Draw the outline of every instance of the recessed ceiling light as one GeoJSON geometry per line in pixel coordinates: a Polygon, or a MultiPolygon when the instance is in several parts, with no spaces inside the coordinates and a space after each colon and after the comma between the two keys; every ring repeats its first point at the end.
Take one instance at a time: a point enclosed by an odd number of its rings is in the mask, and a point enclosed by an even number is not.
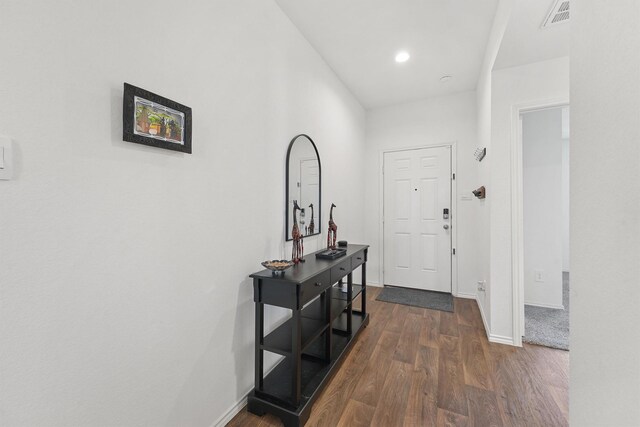
{"type": "Polygon", "coordinates": [[[449,82],[452,78],[453,77],[449,75],[445,75],[440,78],[440,82],[442,83],[446,83],[449,82]]]}
{"type": "Polygon", "coordinates": [[[395,57],[395,61],[399,63],[403,63],[409,60],[410,58],[410,56],[408,52],[404,51],[399,51],[395,57]]]}

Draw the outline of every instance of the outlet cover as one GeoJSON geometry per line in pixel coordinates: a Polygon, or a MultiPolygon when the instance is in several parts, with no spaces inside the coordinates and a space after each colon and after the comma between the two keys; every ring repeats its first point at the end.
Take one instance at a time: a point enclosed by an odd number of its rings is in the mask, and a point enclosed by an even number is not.
{"type": "Polygon", "coordinates": [[[536,270],[535,272],[534,270],[534,280],[537,282],[544,282],[544,272],[540,270],[536,270]]]}

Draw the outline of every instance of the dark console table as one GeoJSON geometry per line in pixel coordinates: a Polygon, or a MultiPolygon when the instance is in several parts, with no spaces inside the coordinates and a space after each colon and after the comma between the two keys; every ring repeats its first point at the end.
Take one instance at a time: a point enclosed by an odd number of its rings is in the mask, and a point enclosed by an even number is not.
{"type": "Polygon", "coordinates": [[[280,418],[286,427],[303,426],[309,417],[313,403],[352,345],[359,333],[369,323],[369,316],[366,311],[366,277],[367,245],[348,245],[346,255],[335,260],[316,259],[315,254],[305,255],[305,262],[291,268],[281,277],[272,275],[271,271],[265,270],[251,275],[254,281],[255,321],[255,387],[248,397],[248,411],[258,415],[263,415],[268,412],[280,418]],[[292,317],[267,335],[264,335],[264,304],[292,309],[292,317]],[[264,350],[285,356],[268,375],[264,375],[264,350]],[[353,270],[362,268],[362,285],[353,284],[353,270]],[[352,303],[359,296],[361,300],[361,310],[355,310],[352,303]],[[344,293],[341,289],[345,276],[348,292],[344,293]]]}

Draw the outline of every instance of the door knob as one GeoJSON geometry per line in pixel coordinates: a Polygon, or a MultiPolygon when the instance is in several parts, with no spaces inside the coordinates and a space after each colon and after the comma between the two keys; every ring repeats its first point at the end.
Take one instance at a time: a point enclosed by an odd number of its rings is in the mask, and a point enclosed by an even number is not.
{"type": "Polygon", "coordinates": [[[443,227],[446,231],[447,230],[449,229],[449,225],[448,224],[444,224],[443,227]]]}

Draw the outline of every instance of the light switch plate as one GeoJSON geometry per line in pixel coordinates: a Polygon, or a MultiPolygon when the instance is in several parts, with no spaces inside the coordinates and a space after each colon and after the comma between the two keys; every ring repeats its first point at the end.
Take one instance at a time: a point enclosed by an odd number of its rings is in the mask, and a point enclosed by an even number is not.
{"type": "Polygon", "coordinates": [[[13,153],[12,140],[9,138],[4,136],[0,136],[0,155],[2,158],[0,161],[0,180],[11,180],[13,176],[13,153]]]}

